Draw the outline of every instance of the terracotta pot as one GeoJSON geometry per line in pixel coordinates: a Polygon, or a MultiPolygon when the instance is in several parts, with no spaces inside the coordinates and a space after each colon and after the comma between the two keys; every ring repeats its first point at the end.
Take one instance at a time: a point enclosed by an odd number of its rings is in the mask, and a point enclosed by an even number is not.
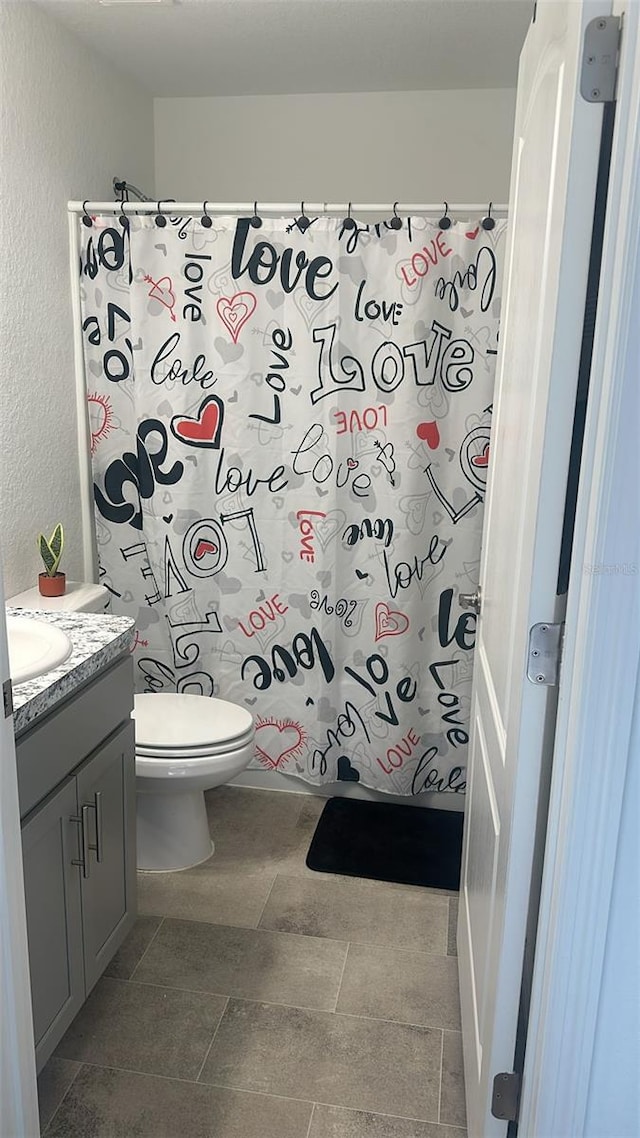
{"type": "Polygon", "coordinates": [[[64,595],[66,588],[66,574],[62,572],[57,572],[53,577],[45,573],[40,573],[38,577],[38,586],[40,594],[47,597],[55,597],[64,595]]]}

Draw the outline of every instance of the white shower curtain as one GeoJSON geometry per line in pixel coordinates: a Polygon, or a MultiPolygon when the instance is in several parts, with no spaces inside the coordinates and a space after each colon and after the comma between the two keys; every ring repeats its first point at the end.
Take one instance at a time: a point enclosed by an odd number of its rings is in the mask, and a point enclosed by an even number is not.
{"type": "Polygon", "coordinates": [[[82,312],[101,580],[112,591],[114,611],[132,615],[136,622],[135,673],[138,690],[216,695],[249,708],[256,720],[256,765],[316,783],[348,780],[400,795],[464,791],[475,616],[458,608],[457,595],[477,587],[497,342],[504,221],[487,232],[473,219],[445,230],[422,218],[403,219],[401,230],[325,219],[264,221],[260,228],[243,218],[215,218],[209,229],[197,218],[173,218],[162,228],[150,217],[132,217],[125,231],[115,218],[97,217],[90,229],[80,224],[82,312]]]}

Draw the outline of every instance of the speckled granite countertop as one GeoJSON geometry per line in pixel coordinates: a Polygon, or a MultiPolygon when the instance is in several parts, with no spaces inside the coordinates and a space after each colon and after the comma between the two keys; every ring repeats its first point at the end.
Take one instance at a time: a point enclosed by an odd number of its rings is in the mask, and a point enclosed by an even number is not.
{"type": "Polygon", "coordinates": [[[18,618],[23,617],[41,620],[62,629],[72,641],[72,652],[64,662],[51,671],[13,687],[14,729],[16,736],[52,710],[57,702],[68,697],[132,646],[134,635],[134,621],[129,618],[91,613],[63,612],[53,613],[7,607],[7,615],[18,618]]]}

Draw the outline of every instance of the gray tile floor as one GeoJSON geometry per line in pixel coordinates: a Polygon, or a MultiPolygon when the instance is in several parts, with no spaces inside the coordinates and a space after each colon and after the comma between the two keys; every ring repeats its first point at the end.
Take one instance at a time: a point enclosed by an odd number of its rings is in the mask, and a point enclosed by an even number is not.
{"type": "Polygon", "coordinates": [[[139,874],[139,921],[39,1077],[42,1129],[47,1138],[428,1138],[466,1137],[455,939],[457,895],[313,873],[303,863],[324,800],[313,796],[222,787],[207,795],[216,854],[205,865],[178,874],[139,874]]]}

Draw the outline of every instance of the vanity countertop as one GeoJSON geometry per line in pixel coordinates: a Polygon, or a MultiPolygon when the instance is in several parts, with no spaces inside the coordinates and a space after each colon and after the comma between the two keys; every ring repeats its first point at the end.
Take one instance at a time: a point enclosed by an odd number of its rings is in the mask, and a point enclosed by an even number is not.
{"type": "Polygon", "coordinates": [[[72,643],[72,652],[62,664],[38,677],[13,686],[14,730],[16,736],[52,710],[56,703],[68,697],[132,646],[134,638],[134,622],[131,618],[92,613],[70,612],[47,612],[7,607],[7,614],[18,619],[22,617],[36,619],[55,625],[68,635],[72,643]]]}

